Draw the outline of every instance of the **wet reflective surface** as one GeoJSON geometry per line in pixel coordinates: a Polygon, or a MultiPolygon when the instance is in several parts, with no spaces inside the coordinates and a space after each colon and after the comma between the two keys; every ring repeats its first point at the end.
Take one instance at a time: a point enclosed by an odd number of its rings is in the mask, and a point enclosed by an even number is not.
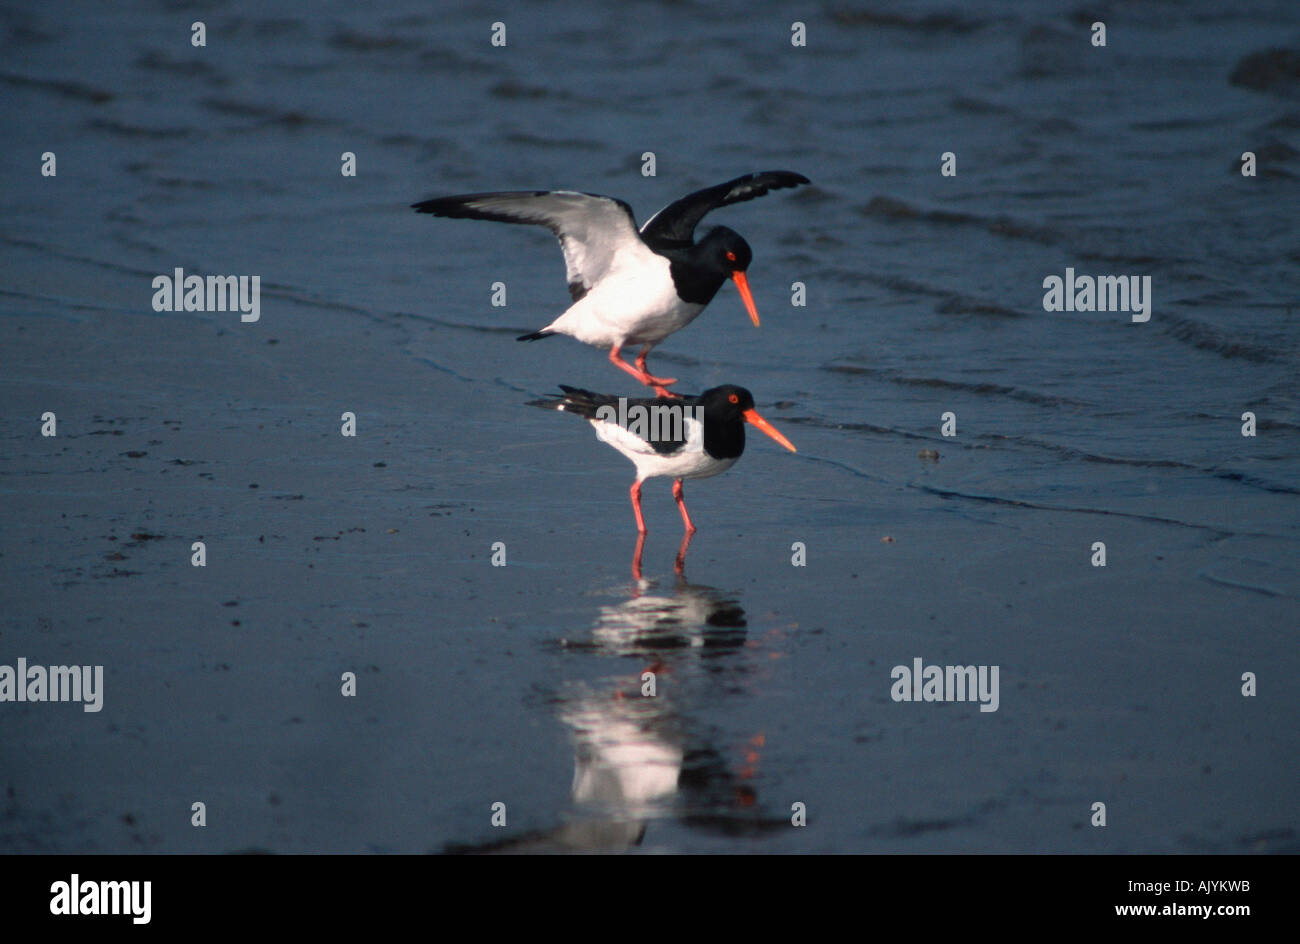
{"type": "Polygon", "coordinates": [[[1275,49],[1300,28],[1291,0],[1230,9],[1199,1],[1116,8],[1104,52],[1086,42],[1092,14],[1071,3],[978,3],[923,13],[907,5],[806,10],[810,46],[793,50],[784,5],[643,3],[586,12],[540,3],[510,13],[505,50],[487,43],[498,10],[471,5],[227,4],[209,16],[207,50],[187,45],[194,11],[163,2],[0,11],[0,219],[0,663],[104,665],[105,710],[0,702],[0,851],[1243,852],[1296,851],[1300,438],[1296,223],[1300,98],[1275,49]],[[564,339],[514,343],[569,304],[555,242],[546,231],[416,216],[407,205],[425,196],[502,188],[573,187],[626,198],[642,218],[692,189],[769,167],[806,173],[814,185],[718,211],[755,250],[749,278],[764,326],[753,329],[733,285],[651,357],[686,392],[738,382],[799,452],[754,435],[734,469],[686,488],[698,533],[685,551],[667,480],[644,487],[648,540],[636,562],[628,464],[584,427],[523,406],[564,383],[640,396],[599,352],[564,339]],[[226,313],[154,313],[151,278],[176,268],[262,277],[261,321],[226,313]],[[1042,310],[1044,277],[1079,274],[1152,276],[1153,317],[1042,310]],[[891,671],[924,663],[1000,666],[1000,707],[893,701],[891,671]],[[45,411],[58,413],[58,437],[37,435],[45,411]],[[1110,826],[1089,826],[1092,803],[1107,803],[1110,826]],[[37,176],[45,151],[58,154],[58,176],[37,176]],[[197,800],[209,805],[207,829],[188,825],[197,800]],[[1240,176],[1244,150],[1257,153],[1258,177],[1240,176]],[[343,412],[357,414],[357,437],[338,435],[343,412]],[[937,173],[945,150],[956,152],[958,176],[937,173]],[[357,177],[339,175],[342,152],[357,155],[357,177]],[[206,542],[207,567],[190,567],[193,542],[206,542]],[[644,151],[657,153],[657,177],[640,175],[644,151]]]}
{"type": "MultiPolygon", "coordinates": [[[[714,588],[690,583],[680,572],[671,580],[634,579],[627,600],[602,606],[588,634],[555,641],[560,650],[608,658],[611,668],[640,666],[632,672],[588,681],[564,680],[550,698],[556,715],[571,735],[574,770],[570,805],[557,828],[476,846],[452,844],[448,851],[473,852],[621,851],[648,842],[655,846],[659,820],[673,819],[689,829],[732,835],[752,835],[770,829],[791,827],[786,815],[766,815],[759,796],[764,735],[760,730],[743,744],[721,744],[707,721],[707,708],[723,691],[744,692],[755,684],[754,665],[762,665],[763,645],[749,642],[745,612],[738,602],[714,588]]],[[[640,571],[641,540],[632,567],[640,571]]]]}

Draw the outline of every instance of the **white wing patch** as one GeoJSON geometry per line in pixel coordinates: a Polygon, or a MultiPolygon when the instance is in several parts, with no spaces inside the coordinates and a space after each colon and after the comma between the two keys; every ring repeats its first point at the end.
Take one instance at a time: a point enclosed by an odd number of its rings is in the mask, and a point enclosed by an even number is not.
{"type": "Polygon", "coordinates": [[[630,208],[620,201],[604,196],[567,191],[489,194],[465,202],[464,206],[522,223],[533,223],[547,226],[558,238],[566,262],[566,277],[575,301],[611,270],[619,253],[643,248],[630,208]]]}
{"type": "Polygon", "coordinates": [[[703,423],[689,417],[685,419],[687,440],[684,446],[669,454],[657,453],[649,443],[615,423],[593,419],[589,420],[595,428],[599,439],[612,446],[634,463],[639,479],[660,476],[691,478],[711,476],[728,468],[734,463],[735,459],[715,460],[703,450],[703,423]]]}
{"type": "Polygon", "coordinates": [[[612,446],[630,458],[634,456],[644,456],[648,457],[660,455],[650,443],[615,422],[596,419],[591,419],[591,423],[595,429],[598,439],[612,446]]]}

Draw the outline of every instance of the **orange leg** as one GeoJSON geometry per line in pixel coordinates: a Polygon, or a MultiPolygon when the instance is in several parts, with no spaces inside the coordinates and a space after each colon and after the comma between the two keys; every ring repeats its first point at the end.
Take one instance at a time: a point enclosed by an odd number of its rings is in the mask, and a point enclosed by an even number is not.
{"type": "Polygon", "coordinates": [[[650,379],[657,395],[661,397],[676,398],[681,396],[666,389],[667,385],[677,382],[675,378],[656,378],[648,374],[646,363],[646,358],[652,346],[647,344],[641,351],[635,361],[637,368],[650,379]]]}
{"type": "Polygon", "coordinates": [[[639,480],[633,483],[630,490],[630,495],[636,520],[638,531],[644,534],[647,530],[643,518],[641,507],[640,497],[642,482],[639,480]]]}
{"type": "Polygon", "coordinates": [[[636,368],[622,359],[620,345],[615,345],[610,350],[609,359],[615,366],[629,374],[645,385],[654,387],[658,395],[673,396],[664,389],[665,385],[677,382],[674,378],[658,378],[647,373],[644,368],[645,351],[638,359],[636,368]]]}
{"type": "Polygon", "coordinates": [[[686,535],[691,535],[697,530],[692,522],[684,502],[682,480],[677,478],[674,482],[672,491],[674,499],[676,500],[684,522],[686,535]]]}

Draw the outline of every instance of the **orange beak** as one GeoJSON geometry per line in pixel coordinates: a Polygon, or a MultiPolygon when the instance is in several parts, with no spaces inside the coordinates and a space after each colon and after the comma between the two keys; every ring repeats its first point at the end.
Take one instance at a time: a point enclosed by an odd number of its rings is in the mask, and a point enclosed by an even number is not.
{"type": "Polygon", "coordinates": [[[745,272],[740,270],[734,270],[731,276],[737,287],[753,323],[756,327],[760,326],[760,321],[745,272]]]}
{"type": "Polygon", "coordinates": [[[755,409],[745,410],[742,415],[745,421],[756,427],[770,437],[791,451],[796,452],[796,448],[788,439],[757,413],[755,409]]]}

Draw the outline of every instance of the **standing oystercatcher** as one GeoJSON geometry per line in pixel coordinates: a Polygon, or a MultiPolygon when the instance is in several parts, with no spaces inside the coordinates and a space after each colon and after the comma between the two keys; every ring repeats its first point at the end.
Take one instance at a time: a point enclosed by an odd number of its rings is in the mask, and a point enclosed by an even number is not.
{"type": "Polygon", "coordinates": [[[623,201],[604,196],[567,191],[533,191],[482,193],[430,199],[411,205],[417,211],[450,218],[467,218],[547,226],[558,238],[564,255],[572,305],[549,325],[518,339],[530,341],[560,333],[608,350],[611,362],[663,396],[671,396],[665,388],[676,379],[655,377],[646,371],[645,357],[655,345],[696,318],[729,277],[734,281],[756,327],[760,321],[745,274],[753,255],[743,237],[727,227],[715,227],[695,243],[694,228],[710,210],[762,196],[770,190],[810,183],[805,176],[783,170],[750,174],[691,194],[660,210],[638,231],[631,207],[623,201]],[[619,355],[626,345],[642,345],[634,367],[619,355]]]}
{"type": "Polygon", "coordinates": [[[792,443],[757,413],[751,393],[743,387],[728,385],[712,388],[699,395],[632,399],[620,398],[561,385],[564,397],[532,401],[528,405],[574,413],[591,421],[599,439],[615,448],[633,462],[638,473],[629,491],[639,532],[646,532],[640,501],[641,484],[649,477],[674,476],[673,494],[681,513],[687,535],[696,531],[684,503],[682,479],[705,478],[724,472],[744,453],[746,423],[753,425],[793,452],[792,443]]]}

